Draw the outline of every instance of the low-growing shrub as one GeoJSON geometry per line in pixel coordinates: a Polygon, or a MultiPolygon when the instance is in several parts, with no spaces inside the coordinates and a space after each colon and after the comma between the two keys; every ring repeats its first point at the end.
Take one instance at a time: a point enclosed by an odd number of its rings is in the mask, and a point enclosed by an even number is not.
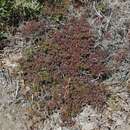
{"type": "Polygon", "coordinates": [[[39,104],[37,110],[37,106],[32,108],[34,112],[39,111],[46,111],[47,109],[49,115],[55,110],[60,110],[61,114],[61,118],[65,126],[66,125],[72,125],[72,117],[75,117],[82,109],[86,104],[92,105],[95,108],[101,109],[105,104],[107,93],[106,87],[100,83],[106,79],[109,73],[109,69],[106,67],[105,62],[108,55],[107,52],[99,47],[95,47],[95,42],[94,37],[89,24],[85,20],[81,18],[80,20],[75,19],[69,20],[61,30],[56,32],[52,35],[50,40],[42,42],[38,45],[30,49],[27,49],[25,52],[24,58],[20,60],[21,68],[23,72],[23,77],[26,86],[30,87],[29,91],[22,93],[27,100],[32,101],[33,96],[33,103],[39,104]]]}

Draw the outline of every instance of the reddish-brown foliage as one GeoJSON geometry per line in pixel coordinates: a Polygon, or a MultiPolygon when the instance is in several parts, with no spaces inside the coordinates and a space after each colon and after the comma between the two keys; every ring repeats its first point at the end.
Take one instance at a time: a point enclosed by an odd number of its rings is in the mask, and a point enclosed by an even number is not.
{"type": "Polygon", "coordinates": [[[105,103],[106,97],[106,88],[98,83],[94,83],[90,82],[95,80],[100,81],[105,80],[101,77],[107,76],[109,71],[105,65],[105,61],[107,57],[107,53],[99,47],[95,47],[94,38],[91,31],[91,28],[87,22],[83,19],[77,20],[73,19],[66,24],[61,30],[53,34],[52,39],[49,41],[44,42],[40,44],[36,48],[32,48],[31,54],[29,50],[28,56],[20,61],[21,66],[23,71],[23,77],[26,85],[30,86],[32,88],[24,95],[29,101],[33,94],[33,99],[35,102],[39,102],[40,110],[48,110],[48,113],[52,113],[54,109],[59,109],[61,112],[61,118],[64,123],[71,124],[72,122],[71,118],[77,115],[82,109],[83,105],[89,104],[93,106],[93,107],[102,108],[105,103]]]}
{"type": "Polygon", "coordinates": [[[60,57],[61,58],[60,61],[59,69],[63,72],[62,73],[73,76],[81,76],[81,74],[80,72],[84,70],[88,71],[89,74],[90,72],[92,76],[97,77],[100,75],[106,75],[108,72],[105,66],[104,65],[105,57],[106,59],[107,55],[106,51],[105,51],[100,48],[95,48],[94,39],[94,38],[92,35],[91,28],[88,23],[82,19],[78,21],[76,21],[74,20],[69,22],[67,25],[65,25],[62,31],[63,32],[56,32],[54,36],[53,42],[54,42],[60,46],[62,52],[58,53],[58,57],[54,57],[58,59],[54,59],[53,57],[52,62],[53,60],[58,61],[60,57]]]}
{"type": "Polygon", "coordinates": [[[117,50],[116,54],[114,56],[114,61],[118,63],[118,64],[125,60],[128,54],[128,50],[124,48],[117,50]]]}
{"type": "Polygon", "coordinates": [[[47,23],[48,22],[44,20],[42,21],[30,20],[32,21],[28,21],[24,23],[24,24],[19,27],[18,31],[20,31],[24,36],[28,36],[32,34],[38,33],[39,32],[40,33],[46,30],[47,32],[47,26],[48,28],[47,23]]]}
{"type": "Polygon", "coordinates": [[[26,22],[25,23],[20,29],[21,32],[25,34],[33,33],[34,32],[38,30],[40,26],[40,23],[34,20],[26,22]]]}

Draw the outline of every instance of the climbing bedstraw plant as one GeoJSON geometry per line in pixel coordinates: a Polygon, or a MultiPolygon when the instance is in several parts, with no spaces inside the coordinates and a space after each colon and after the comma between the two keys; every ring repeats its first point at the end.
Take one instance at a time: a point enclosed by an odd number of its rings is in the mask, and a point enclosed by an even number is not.
{"type": "Polygon", "coordinates": [[[102,82],[108,77],[110,71],[106,66],[106,60],[108,56],[106,51],[99,47],[95,47],[95,39],[90,26],[85,19],[82,18],[78,20],[76,19],[72,19],[65,24],[61,30],[57,31],[51,36],[50,40],[48,40],[41,42],[36,46],[29,49],[25,50],[24,58],[21,59],[19,63],[20,63],[23,74],[23,78],[25,82],[25,86],[29,87],[28,91],[26,91],[26,87],[21,89],[21,91],[26,100],[30,101],[31,105],[31,113],[33,110],[33,116],[41,114],[43,121],[49,115],[58,110],[60,111],[62,121],[65,126],[75,124],[73,119],[77,114],[81,112],[83,107],[87,104],[91,105],[93,108],[97,108],[99,110],[103,109],[104,104],[105,105],[107,94],[108,93],[105,86],[102,82]],[[42,113],[46,111],[47,115],[42,113]]]}

